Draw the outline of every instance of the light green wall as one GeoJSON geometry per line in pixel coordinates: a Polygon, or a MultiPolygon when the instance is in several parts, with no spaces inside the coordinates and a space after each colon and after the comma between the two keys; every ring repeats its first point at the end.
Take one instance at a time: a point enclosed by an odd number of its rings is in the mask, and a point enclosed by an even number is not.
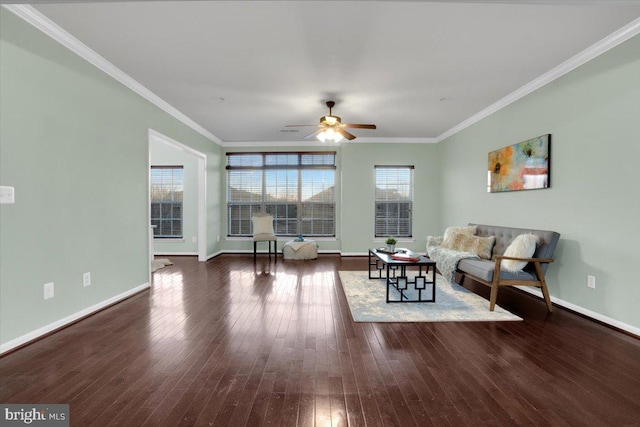
{"type": "MultiPolygon", "coordinates": [[[[344,253],[367,253],[368,248],[375,246],[383,246],[382,240],[374,241],[374,165],[414,165],[415,195],[413,218],[414,241],[401,242],[401,246],[424,252],[427,235],[436,233],[439,225],[439,215],[438,200],[440,196],[438,164],[435,145],[413,144],[346,143],[339,146],[329,147],[326,151],[336,151],[336,239],[319,239],[320,251],[340,251],[344,253]]],[[[224,209],[221,223],[222,251],[241,251],[252,250],[252,241],[234,239],[226,240],[226,223],[227,213],[224,209]]],[[[267,151],[322,151],[322,147],[288,146],[290,147],[269,147],[267,151]]],[[[226,151],[265,151],[265,147],[244,147],[240,149],[229,149],[226,151]]],[[[220,190],[226,204],[226,172],[220,190]]],[[[277,247],[281,248],[282,242],[277,247]]]]}
{"type": "Polygon", "coordinates": [[[342,200],[343,208],[341,212],[341,248],[344,253],[366,253],[368,248],[384,246],[382,239],[374,240],[375,186],[374,165],[414,165],[413,242],[400,241],[397,246],[403,247],[425,253],[426,235],[437,233],[439,224],[439,205],[440,191],[439,168],[437,156],[437,146],[430,144],[343,144],[342,153],[342,200]]]}
{"type": "Polygon", "coordinates": [[[555,257],[557,261],[550,266],[548,277],[551,294],[571,303],[636,327],[640,327],[640,282],[638,270],[640,258],[640,111],[640,36],[628,41],[441,143],[442,178],[443,184],[442,227],[470,222],[553,230],[562,234],[555,257]],[[551,158],[551,189],[491,194],[486,193],[487,152],[547,133],[552,133],[551,158]],[[596,276],[596,289],[585,287],[588,273],[596,276]]]}
{"type": "MultiPolygon", "coordinates": [[[[214,235],[219,228],[220,147],[164,112],[3,8],[0,9],[0,185],[15,186],[16,204],[0,206],[0,343],[5,343],[58,321],[148,282],[148,128],[153,129],[208,155],[209,215],[207,219],[210,233],[214,235]],[[43,301],[43,283],[55,282],[55,298],[43,301]],[[91,272],[92,286],[83,288],[82,277],[83,272],[91,272]]],[[[209,254],[217,250],[216,240],[209,235],[209,254]]]]}
{"type": "Polygon", "coordinates": [[[197,237],[198,230],[197,229],[198,185],[197,174],[198,160],[196,156],[158,141],[152,141],[150,147],[151,165],[183,165],[183,239],[154,239],[154,253],[159,254],[197,254],[198,250],[197,243],[192,243],[192,237],[197,237]]]}

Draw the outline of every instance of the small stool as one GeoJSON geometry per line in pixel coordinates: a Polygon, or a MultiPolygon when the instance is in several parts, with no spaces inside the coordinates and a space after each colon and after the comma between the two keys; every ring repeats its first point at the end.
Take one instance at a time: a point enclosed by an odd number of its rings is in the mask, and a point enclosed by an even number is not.
{"type": "Polygon", "coordinates": [[[318,255],[318,246],[315,240],[305,239],[302,241],[292,240],[285,243],[282,250],[283,255],[283,259],[294,260],[306,260],[317,259],[318,255]]]}

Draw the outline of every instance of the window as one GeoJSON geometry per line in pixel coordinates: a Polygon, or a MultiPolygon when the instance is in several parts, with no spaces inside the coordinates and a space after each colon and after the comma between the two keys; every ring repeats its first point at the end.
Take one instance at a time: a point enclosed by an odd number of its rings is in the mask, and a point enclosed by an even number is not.
{"type": "Polygon", "coordinates": [[[296,153],[279,152],[275,153],[227,153],[227,168],[228,236],[252,236],[251,219],[253,213],[263,211],[275,216],[274,227],[277,235],[294,236],[301,234],[307,236],[335,236],[335,152],[302,152],[296,153]]]}
{"type": "Polygon", "coordinates": [[[413,166],[375,166],[375,237],[412,237],[412,212],[413,190],[413,166]]]}
{"type": "Polygon", "coordinates": [[[183,214],[183,166],[151,166],[151,224],[156,226],[154,229],[154,238],[183,238],[183,214]]]}

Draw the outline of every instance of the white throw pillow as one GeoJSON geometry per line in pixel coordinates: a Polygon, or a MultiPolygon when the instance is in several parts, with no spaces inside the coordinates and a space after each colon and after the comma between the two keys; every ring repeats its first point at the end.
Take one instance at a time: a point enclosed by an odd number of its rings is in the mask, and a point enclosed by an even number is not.
{"type": "Polygon", "coordinates": [[[270,216],[256,216],[252,217],[253,225],[253,235],[264,234],[274,234],[273,221],[273,217],[269,215],[270,216]]]}
{"type": "Polygon", "coordinates": [[[460,233],[470,235],[476,235],[477,231],[477,227],[478,226],[475,225],[471,226],[448,227],[445,231],[444,236],[444,240],[448,240],[446,239],[449,238],[451,233],[460,233]]]}
{"type": "MultiPolygon", "coordinates": [[[[520,258],[531,258],[535,252],[537,243],[539,239],[538,236],[531,234],[520,234],[508,246],[503,255],[520,258]]],[[[504,270],[512,272],[517,272],[521,271],[529,263],[524,261],[508,260],[502,260],[501,267],[504,270]]]]}

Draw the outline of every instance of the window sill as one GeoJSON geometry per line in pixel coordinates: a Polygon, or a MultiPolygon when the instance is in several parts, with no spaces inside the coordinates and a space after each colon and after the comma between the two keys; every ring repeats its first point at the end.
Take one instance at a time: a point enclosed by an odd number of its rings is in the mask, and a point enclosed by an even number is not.
{"type": "MultiPolygon", "coordinates": [[[[411,243],[416,242],[416,239],[414,238],[395,238],[397,242],[396,245],[400,243],[411,243]]],[[[373,240],[375,242],[381,242],[386,244],[386,239],[388,238],[378,238],[374,237],[373,240]]]]}
{"type": "MultiPolygon", "coordinates": [[[[327,241],[331,242],[339,240],[335,237],[305,236],[303,237],[316,241],[327,241]]],[[[252,241],[253,237],[250,236],[246,237],[231,237],[227,236],[224,241],[252,241]]],[[[296,236],[276,236],[278,241],[286,242],[287,241],[293,240],[297,238],[296,236]]]]}
{"type": "Polygon", "coordinates": [[[185,241],[185,239],[183,238],[155,238],[154,236],[154,242],[159,242],[176,243],[180,243],[185,241]]]}

